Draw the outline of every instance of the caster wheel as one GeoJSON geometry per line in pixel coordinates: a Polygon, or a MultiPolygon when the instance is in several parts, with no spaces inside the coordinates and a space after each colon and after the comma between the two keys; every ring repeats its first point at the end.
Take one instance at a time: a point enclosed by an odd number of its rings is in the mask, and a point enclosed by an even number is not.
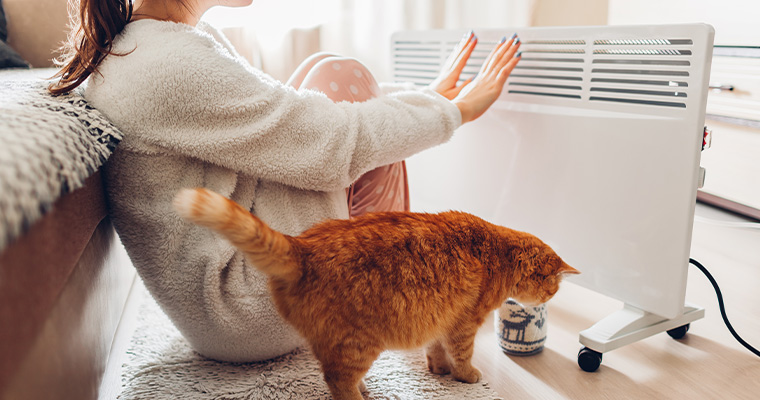
{"type": "Polygon", "coordinates": [[[581,369],[587,372],[592,372],[596,371],[599,367],[602,361],[602,354],[586,347],[583,347],[578,354],[578,364],[581,369]]]}
{"type": "Polygon", "coordinates": [[[668,335],[675,339],[680,339],[684,337],[688,331],[691,324],[687,324],[667,331],[668,335]]]}

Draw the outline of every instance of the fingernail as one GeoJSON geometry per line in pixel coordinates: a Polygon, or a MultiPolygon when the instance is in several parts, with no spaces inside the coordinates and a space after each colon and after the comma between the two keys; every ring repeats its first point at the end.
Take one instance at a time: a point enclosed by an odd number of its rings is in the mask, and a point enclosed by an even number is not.
{"type": "Polygon", "coordinates": [[[518,52],[515,54],[515,58],[520,58],[522,56],[522,52],[518,52]]]}
{"type": "Polygon", "coordinates": [[[506,40],[506,36],[502,37],[502,38],[499,43],[500,44],[504,43],[507,39],[506,40]]]}
{"type": "Polygon", "coordinates": [[[513,34],[510,38],[510,40],[514,40],[517,36],[517,33],[513,33],[513,34]]]}
{"type": "Polygon", "coordinates": [[[473,35],[473,40],[477,40],[479,38],[475,35],[473,35]]]}
{"type": "Polygon", "coordinates": [[[517,44],[520,43],[520,38],[516,38],[513,44],[517,44]]]}

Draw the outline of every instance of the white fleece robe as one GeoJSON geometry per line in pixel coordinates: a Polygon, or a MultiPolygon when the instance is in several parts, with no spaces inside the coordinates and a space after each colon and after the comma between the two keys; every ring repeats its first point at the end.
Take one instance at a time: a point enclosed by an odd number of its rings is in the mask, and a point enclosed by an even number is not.
{"type": "Polygon", "coordinates": [[[299,336],[277,313],[268,293],[267,278],[247,263],[241,253],[208,230],[183,221],[172,208],[172,197],[183,187],[205,187],[225,195],[250,210],[275,229],[294,236],[320,220],[348,217],[345,188],[363,173],[447,141],[462,121],[457,107],[433,91],[396,90],[363,103],[335,103],[319,92],[295,90],[255,69],[240,57],[219,32],[202,22],[197,27],[169,22],[141,20],[130,23],[115,40],[113,50],[126,56],[108,56],[86,83],[85,98],[124,132],[124,139],[106,165],[105,178],[111,219],[147,289],[197,352],[213,359],[241,362],[263,360],[287,353],[303,343],[299,336]]]}

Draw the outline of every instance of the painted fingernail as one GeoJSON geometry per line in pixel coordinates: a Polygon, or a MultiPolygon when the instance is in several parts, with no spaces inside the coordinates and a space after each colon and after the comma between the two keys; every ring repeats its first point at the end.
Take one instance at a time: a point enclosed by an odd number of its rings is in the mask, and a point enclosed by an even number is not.
{"type": "Polygon", "coordinates": [[[520,58],[522,56],[522,52],[517,52],[514,57],[516,58],[520,58]]]}
{"type": "Polygon", "coordinates": [[[513,34],[510,38],[510,40],[514,40],[517,36],[517,33],[513,33],[513,34]]]}
{"type": "Polygon", "coordinates": [[[515,39],[513,44],[517,44],[521,42],[520,38],[517,38],[515,39]]]}
{"type": "Polygon", "coordinates": [[[499,43],[500,44],[504,43],[507,39],[505,35],[504,38],[503,36],[499,43]]]}

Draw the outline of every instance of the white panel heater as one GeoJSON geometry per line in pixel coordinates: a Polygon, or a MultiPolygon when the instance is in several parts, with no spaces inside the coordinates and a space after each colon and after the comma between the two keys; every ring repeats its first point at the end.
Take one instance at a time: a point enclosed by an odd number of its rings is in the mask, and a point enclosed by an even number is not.
{"type": "MultiPolygon", "coordinates": [[[[451,142],[408,159],[413,210],[434,212],[451,209],[470,212],[494,223],[535,234],[554,248],[568,263],[583,272],[570,281],[624,302],[624,308],[580,334],[580,343],[600,354],[659,332],[681,327],[705,315],[702,308],[685,305],[686,280],[696,195],[702,172],[699,166],[714,29],[707,24],[539,28],[475,30],[480,41],[462,77],[473,76],[497,41],[517,31],[522,43],[522,59],[510,77],[501,97],[483,117],[460,128],[451,142]]],[[[428,85],[465,31],[402,31],[392,37],[394,80],[428,85]]]]}

